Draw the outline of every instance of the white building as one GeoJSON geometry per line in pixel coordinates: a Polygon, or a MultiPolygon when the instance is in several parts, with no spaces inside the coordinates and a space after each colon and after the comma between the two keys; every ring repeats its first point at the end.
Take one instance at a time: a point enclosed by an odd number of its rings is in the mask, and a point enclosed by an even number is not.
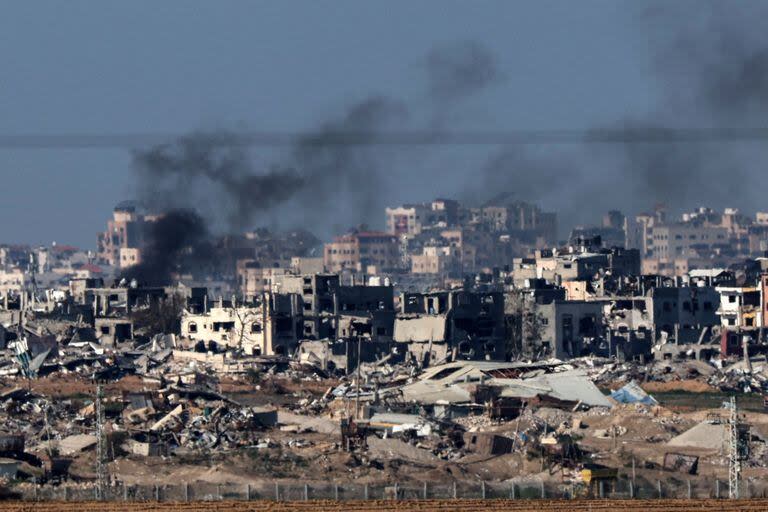
{"type": "Polygon", "coordinates": [[[220,303],[201,314],[182,313],[181,322],[181,337],[196,343],[201,341],[206,343],[212,341],[221,346],[241,350],[249,355],[287,355],[295,349],[297,338],[302,329],[303,319],[300,315],[301,309],[300,296],[293,294],[276,294],[264,293],[258,305],[224,306],[220,303]]]}
{"type": "Polygon", "coordinates": [[[716,287],[716,291],[720,294],[720,306],[716,313],[721,319],[721,325],[726,328],[734,329],[743,328],[755,328],[762,325],[761,304],[761,296],[760,289],[753,287],[716,287]]]}
{"type": "Polygon", "coordinates": [[[194,341],[214,342],[221,346],[241,349],[248,354],[259,354],[264,353],[265,340],[264,335],[264,320],[262,307],[212,307],[206,313],[198,314],[183,313],[181,321],[181,336],[194,341]]]}

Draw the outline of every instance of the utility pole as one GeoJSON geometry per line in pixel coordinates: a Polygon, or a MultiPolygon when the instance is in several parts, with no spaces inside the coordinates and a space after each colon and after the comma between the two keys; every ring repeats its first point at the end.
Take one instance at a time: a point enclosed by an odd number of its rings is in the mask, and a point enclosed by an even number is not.
{"type": "Polygon", "coordinates": [[[361,354],[362,338],[358,333],[357,340],[357,357],[356,380],[356,391],[355,414],[355,419],[358,420],[360,419],[360,390],[361,370],[360,366],[361,362],[361,354]]]}
{"type": "Polygon", "coordinates": [[[736,401],[735,397],[731,397],[729,405],[730,415],[728,424],[729,432],[729,499],[739,499],[740,495],[739,488],[739,484],[741,473],[738,424],[738,415],[736,401]]]}
{"type": "Polygon", "coordinates": [[[102,384],[97,384],[97,388],[95,406],[97,445],[97,487],[96,491],[97,499],[101,501],[106,499],[108,484],[108,478],[106,466],[106,438],[104,428],[105,421],[103,403],[103,388],[102,384]]]}

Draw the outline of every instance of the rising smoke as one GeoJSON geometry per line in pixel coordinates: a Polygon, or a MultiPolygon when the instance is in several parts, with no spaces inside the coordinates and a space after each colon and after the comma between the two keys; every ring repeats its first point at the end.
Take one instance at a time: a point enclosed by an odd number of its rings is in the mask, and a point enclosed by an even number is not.
{"type": "Polygon", "coordinates": [[[220,218],[229,229],[240,230],[249,227],[258,212],[265,211],[293,196],[296,190],[304,186],[304,179],[291,169],[275,167],[262,174],[255,173],[248,154],[246,141],[238,134],[220,131],[209,133],[196,133],[182,137],[173,144],[165,144],[134,153],[134,164],[141,188],[141,197],[150,208],[160,211],[183,208],[192,208],[204,212],[207,218],[220,218]]]}
{"type": "Polygon", "coordinates": [[[485,47],[474,41],[461,41],[441,45],[434,48],[429,52],[425,60],[424,65],[426,71],[428,92],[432,99],[439,102],[460,100],[477,93],[503,80],[503,75],[498,66],[495,56],[485,47]]]}
{"type": "Polygon", "coordinates": [[[483,169],[484,186],[495,193],[503,190],[516,199],[538,201],[559,212],[562,218],[582,222],[593,222],[601,212],[615,208],[634,214],[658,203],[681,209],[704,205],[718,207],[739,205],[749,209],[761,207],[762,195],[759,187],[745,187],[745,183],[758,183],[766,156],[761,144],[705,138],[701,140],[676,140],[670,128],[716,129],[762,127],[768,111],[768,38],[754,19],[762,19],[768,5],[749,2],[749,8],[733,9],[738,4],[695,1],[658,3],[635,14],[641,31],[650,42],[652,65],[650,76],[656,79],[659,95],[657,107],[646,114],[626,116],[607,125],[596,127],[595,131],[612,133],[618,143],[582,145],[553,157],[551,148],[508,147],[489,157],[483,169]]]}
{"type": "MultiPolygon", "coordinates": [[[[143,281],[167,282],[172,271],[186,265],[201,266],[210,252],[209,223],[225,231],[241,231],[261,221],[260,216],[278,213],[311,229],[322,229],[330,224],[341,227],[340,217],[347,219],[345,228],[354,223],[377,223],[387,200],[381,190],[392,184],[383,178],[390,151],[373,143],[384,133],[404,128],[410,109],[406,102],[376,95],[354,104],[338,117],[320,123],[318,128],[297,138],[290,150],[264,171],[256,168],[248,151],[247,137],[230,132],[193,133],[172,143],[134,152],[133,159],[140,199],[152,210],[171,213],[163,218],[162,224],[147,233],[148,250],[143,264],[126,277],[136,277],[143,281]],[[180,236],[168,237],[168,231],[178,231],[180,236]]],[[[475,43],[460,43],[435,48],[426,59],[428,89],[436,103],[449,99],[455,101],[478,92],[498,79],[499,75],[491,54],[475,43]]]]}
{"type": "MultiPolygon", "coordinates": [[[[653,71],[661,92],[658,106],[645,115],[630,115],[594,129],[613,132],[622,143],[578,146],[568,149],[514,145],[493,150],[477,168],[461,170],[472,182],[457,185],[456,195],[466,198],[469,189],[478,203],[515,199],[539,202],[571,221],[593,221],[599,213],[617,207],[630,214],[662,201],[685,209],[704,204],[720,207],[736,203],[755,208],[762,198],[760,187],[744,187],[742,183],[759,182],[760,162],[765,160],[764,151],[752,144],[705,140],[694,142],[664,140],[667,128],[761,126],[768,112],[768,43],[763,32],[744,29],[756,25],[739,18],[735,10],[723,11],[715,4],[663,4],[636,17],[653,46],[653,71]],[[653,142],[636,136],[653,132],[653,142]]],[[[133,155],[142,198],[153,210],[195,209],[216,227],[212,230],[204,223],[201,233],[226,230],[237,231],[262,223],[266,217],[277,216],[295,221],[311,229],[345,228],[360,221],[378,225],[384,205],[393,198],[385,192],[395,186],[397,160],[392,155],[404,148],[372,144],[383,134],[413,128],[413,113],[422,106],[409,101],[372,95],[297,139],[291,147],[270,164],[258,169],[241,135],[226,132],[200,133],[133,155]]],[[[465,100],[501,82],[505,78],[494,55],[476,42],[459,42],[435,47],[422,62],[428,101],[427,130],[446,131],[446,112],[465,100]]],[[[759,19],[763,8],[758,3],[749,15],[759,19]]],[[[170,255],[183,253],[180,247],[164,247],[170,255]]],[[[447,176],[434,174],[430,179],[441,184],[447,176]]],[[[160,260],[158,266],[166,270],[174,265],[160,260]]],[[[189,244],[187,236],[171,242],[189,244]]],[[[408,167],[411,161],[398,164],[408,167]]]]}
{"type": "Polygon", "coordinates": [[[157,220],[148,224],[146,234],[148,242],[142,253],[142,261],[138,264],[127,268],[120,277],[127,280],[135,280],[141,284],[156,285],[168,284],[172,273],[183,272],[208,273],[214,264],[214,252],[205,220],[197,213],[191,210],[177,210],[169,210],[157,220]]]}
{"type": "MultiPolygon", "coordinates": [[[[659,42],[654,57],[654,72],[662,91],[658,109],[644,118],[630,118],[620,123],[627,133],[640,130],[664,130],[663,126],[669,127],[725,129],[763,126],[768,109],[768,43],[763,30],[745,16],[760,18],[768,13],[764,5],[751,4],[755,9],[732,9],[723,3],[690,2],[686,3],[666,3],[645,12],[642,21],[652,40],[659,42]]],[[[766,158],[760,144],[714,139],[691,142],[629,142],[619,147],[620,168],[634,190],[630,203],[637,208],[639,199],[647,206],[656,201],[688,208],[701,205],[720,207],[738,204],[751,208],[759,207],[761,198],[743,184],[753,182],[760,174],[761,166],[758,162],[766,158]]]]}

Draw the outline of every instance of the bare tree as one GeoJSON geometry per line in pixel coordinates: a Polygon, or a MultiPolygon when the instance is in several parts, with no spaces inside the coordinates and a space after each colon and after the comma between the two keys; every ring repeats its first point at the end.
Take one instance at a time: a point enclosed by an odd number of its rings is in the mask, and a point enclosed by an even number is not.
{"type": "Polygon", "coordinates": [[[238,307],[236,302],[233,301],[232,311],[237,320],[235,323],[234,333],[236,337],[238,350],[242,350],[244,341],[249,338],[248,334],[256,334],[260,332],[263,327],[260,321],[259,309],[256,307],[243,305],[242,307],[238,307]]]}

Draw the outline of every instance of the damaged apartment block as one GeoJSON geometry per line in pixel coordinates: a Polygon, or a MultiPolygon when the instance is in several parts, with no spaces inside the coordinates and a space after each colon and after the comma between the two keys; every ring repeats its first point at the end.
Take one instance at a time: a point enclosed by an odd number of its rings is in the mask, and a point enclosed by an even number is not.
{"type": "Polygon", "coordinates": [[[407,344],[409,356],[424,365],[461,359],[476,360],[503,360],[505,352],[504,341],[504,298],[502,292],[482,292],[447,291],[431,293],[402,293],[400,300],[400,311],[395,321],[394,339],[396,343],[407,344]]]}
{"type": "Polygon", "coordinates": [[[279,277],[277,288],[285,293],[293,293],[301,298],[303,314],[302,348],[300,352],[304,358],[321,361],[325,368],[331,367],[349,371],[356,366],[358,357],[358,345],[360,345],[360,361],[368,362],[391,355],[393,344],[393,325],[395,316],[393,287],[389,285],[341,285],[339,274],[315,274],[298,276],[288,275],[279,277]]]}
{"type": "Polygon", "coordinates": [[[199,314],[184,311],[181,318],[181,335],[206,347],[239,350],[248,355],[289,355],[295,351],[303,323],[301,301],[297,294],[281,294],[264,293],[252,304],[240,304],[231,301],[226,303],[222,300],[199,314]]]}

